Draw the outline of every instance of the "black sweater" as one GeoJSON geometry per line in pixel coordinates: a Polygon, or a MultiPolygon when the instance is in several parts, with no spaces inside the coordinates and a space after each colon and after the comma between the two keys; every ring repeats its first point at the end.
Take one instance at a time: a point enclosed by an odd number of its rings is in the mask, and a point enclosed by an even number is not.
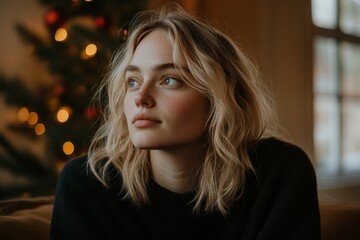
{"type": "Polygon", "coordinates": [[[190,192],[183,194],[174,193],[158,185],[153,181],[149,183],[149,192],[150,204],[139,208],[133,205],[130,200],[125,200],[120,192],[121,188],[121,179],[114,177],[110,188],[104,187],[86,168],[86,156],[69,162],[63,170],[58,183],[51,227],[50,239],[188,239],[267,239],[320,239],[320,222],[315,173],[311,163],[305,153],[296,146],[271,138],[260,142],[250,150],[250,156],[257,170],[257,174],[248,176],[244,192],[241,198],[235,201],[230,210],[230,214],[225,217],[217,213],[206,213],[196,214],[192,212],[190,202],[194,195],[190,192]]]}

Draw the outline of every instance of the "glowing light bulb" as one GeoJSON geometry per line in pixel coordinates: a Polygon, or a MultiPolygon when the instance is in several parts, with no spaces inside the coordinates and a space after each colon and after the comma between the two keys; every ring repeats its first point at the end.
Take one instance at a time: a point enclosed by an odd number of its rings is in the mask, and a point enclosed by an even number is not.
{"type": "Polygon", "coordinates": [[[36,135],[40,136],[44,134],[46,129],[44,125],[45,124],[39,123],[35,125],[35,131],[36,135]]]}
{"type": "Polygon", "coordinates": [[[65,122],[69,119],[70,115],[70,109],[67,107],[62,107],[58,110],[57,115],[57,119],[60,123],[64,123],[65,122]]]}
{"type": "Polygon", "coordinates": [[[70,155],[74,152],[75,148],[72,142],[68,141],[64,143],[63,146],[63,151],[66,155],[70,155]]]}
{"type": "Polygon", "coordinates": [[[36,112],[31,112],[30,111],[29,116],[28,120],[27,120],[30,125],[35,125],[38,121],[38,116],[36,112]]]}
{"type": "Polygon", "coordinates": [[[92,57],[96,54],[97,50],[97,46],[94,44],[88,44],[85,49],[85,53],[88,57],[92,57]]]}
{"type": "Polygon", "coordinates": [[[64,28],[60,28],[55,32],[55,36],[54,37],[56,41],[60,42],[66,40],[68,34],[66,29],[64,28]]]}
{"type": "Polygon", "coordinates": [[[19,120],[22,122],[26,122],[29,118],[29,112],[27,108],[25,107],[21,108],[18,112],[18,116],[17,114],[19,120]]]}

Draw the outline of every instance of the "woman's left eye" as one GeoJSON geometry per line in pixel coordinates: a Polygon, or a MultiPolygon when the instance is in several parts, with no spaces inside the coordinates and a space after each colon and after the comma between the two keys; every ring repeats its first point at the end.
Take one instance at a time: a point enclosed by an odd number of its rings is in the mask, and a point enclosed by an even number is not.
{"type": "Polygon", "coordinates": [[[172,77],[166,77],[163,82],[164,85],[172,86],[175,85],[180,84],[178,83],[182,82],[172,77]]]}
{"type": "Polygon", "coordinates": [[[128,87],[130,88],[138,86],[139,84],[136,80],[132,79],[129,79],[127,82],[128,87]]]}

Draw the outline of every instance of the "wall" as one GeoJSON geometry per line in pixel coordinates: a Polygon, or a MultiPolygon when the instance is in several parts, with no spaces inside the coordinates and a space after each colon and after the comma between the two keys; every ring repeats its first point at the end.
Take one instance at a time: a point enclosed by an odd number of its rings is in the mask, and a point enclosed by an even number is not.
{"type": "Polygon", "coordinates": [[[305,150],[313,160],[313,118],[312,114],[313,110],[312,101],[312,73],[311,64],[312,60],[311,45],[310,5],[310,1],[299,1],[295,0],[285,1],[277,0],[267,1],[263,0],[261,8],[263,18],[262,23],[262,46],[264,50],[263,61],[264,59],[264,70],[269,73],[272,78],[279,106],[279,113],[281,122],[289,133],[291,138],[305,150]]]}

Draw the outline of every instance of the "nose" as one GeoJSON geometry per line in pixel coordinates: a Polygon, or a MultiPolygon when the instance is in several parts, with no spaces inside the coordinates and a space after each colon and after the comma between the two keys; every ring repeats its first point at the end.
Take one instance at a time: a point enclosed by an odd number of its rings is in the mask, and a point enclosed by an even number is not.
{"type": "MultiPolygon", "coordinates": [[[[152,89],[146,88],[142,88],[135,97],[134,100],[137,107],[148,107],[146,108],[152,107],[155,105],[155,101],[152,95],[151,90],[152,89]]],[[[143,87],[145,87],[144,85],[143,87]]]]}

